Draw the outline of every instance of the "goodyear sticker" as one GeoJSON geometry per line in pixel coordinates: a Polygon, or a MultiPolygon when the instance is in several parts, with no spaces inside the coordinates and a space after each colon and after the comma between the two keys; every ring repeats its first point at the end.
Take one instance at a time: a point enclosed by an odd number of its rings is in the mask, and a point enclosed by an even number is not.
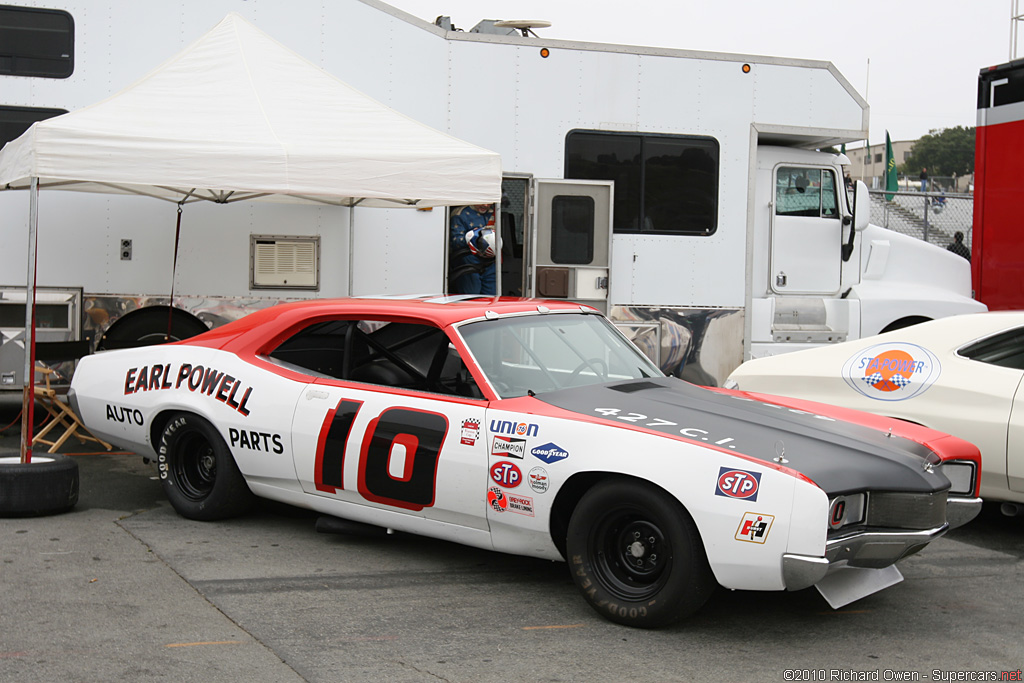
{"type": "Polygon", "coordinates": [[[909,399],[922,393],[936,381],[941,372],[941,365],[937,356],[929,350],[914,344],[898,342],[873,345],[857,353],[844,364],[842,372],[843,379],[851,388],[869,398],[884,401],[899,401],[909,399]]]}

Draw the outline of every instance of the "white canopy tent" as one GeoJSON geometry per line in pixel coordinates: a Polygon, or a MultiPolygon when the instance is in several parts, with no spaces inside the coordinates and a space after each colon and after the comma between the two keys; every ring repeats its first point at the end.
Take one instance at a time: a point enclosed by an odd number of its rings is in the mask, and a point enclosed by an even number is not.
{"type": "Polygon", "coordinates": [[[236,14],[230,14],[211,31],[134,85],[95,105],[38,123],[0,151],[0,189],[26,188],[34,176],[41,186],[97,192],[139,193],[177,201],[184,197],[222,202],[273,196],[275,201],[313,201],[344,205],[379,206],[413,205],[420,207],[496,202],[500,197],[500,156],[423,125],[367,97],[273,40],[236,14]]]}
{"type": "MultiPolygon", "coordinates": [[[[249,200],[322,203],[353,207],[418,207],[494,203],[500,200],[501,172],[499,155],[423,125],[371,99],[284,47],[236,14],[229,14],[212,30],[140,81],[98,104],[40,122],[0,150],[0,190],[30,189],[28,289],[34,291],[38,188],[146,195],[178,203],[206,200],[221,203],[249,200]]],[[[30,430],[33,353],[26,352],[25,395],[30,430]]],[[[29,306],[26,316],[26,350],[34,349],[34,328],[29,306]]],[[[30,460],[30,432],[23,448],[23,459],[30,460]]]]}

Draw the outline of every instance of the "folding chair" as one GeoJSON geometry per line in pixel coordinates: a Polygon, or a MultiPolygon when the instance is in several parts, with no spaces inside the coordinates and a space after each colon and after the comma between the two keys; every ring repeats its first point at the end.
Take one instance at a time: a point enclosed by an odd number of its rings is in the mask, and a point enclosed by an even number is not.
{"type": "MultiPolygon", "coordinates": [[[[48,453],[55,453],[72,435],[82,443],[89,441],[103,445],[108,452],[113,449],[112,445],[92,435],[66,401],[66,387],[55,386],[50,379],[60,375],[57,371],[39,363],[34,371],[43,376],[43,385],[34,385],[34,394],[37,401],[50,415],[50,421],[33,437],[32,445],[41,444],[50,446],[48,453]],[[58,437],[54,440],[45,438],[56,428],[63,428],[58,437]]],[[[80,358],[89,353],[89,341],[76,342],[43,342],[35,344],[37,361],[68,361],[80,358]]]]}

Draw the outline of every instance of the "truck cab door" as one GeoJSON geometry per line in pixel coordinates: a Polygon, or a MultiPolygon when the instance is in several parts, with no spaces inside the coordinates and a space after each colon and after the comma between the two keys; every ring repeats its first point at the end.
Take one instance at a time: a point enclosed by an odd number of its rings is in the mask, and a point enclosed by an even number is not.
{"type": "Polygon", "coordinates": [[[527,296],[557,299],[568,299],[591,305],[607,313],[611,252],[613,181],[602,181],[534,179],[534,198],[533,234],[528,257],[527,296]]]}
{"type": "Polygon", "coordinates": [[[770,280],[769,287],[774,293],[786,295],[835,295],[840,291],[841,273],[842,224],[836,175],[832,169],[826,168],[779,165],[774,170],[774,197],[770,206],[771,214],[770,280]]]}

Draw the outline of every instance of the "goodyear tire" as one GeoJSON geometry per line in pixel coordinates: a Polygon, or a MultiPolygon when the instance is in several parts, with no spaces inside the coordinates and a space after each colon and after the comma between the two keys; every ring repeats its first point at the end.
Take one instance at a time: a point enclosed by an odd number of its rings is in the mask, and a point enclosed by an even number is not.
{"type": "Polygon", "coordinates": [[[33,455],[30,463],[20,463],[20,457],[0,457],[0,517],[16,517],[39,516],[61,513],[71,509],[77,504],[79,496],[79,466],[72,458],[57,454],[33,455]]]}
{"type": "Polygon", "coordinates": [[[573,578],[584,597],[596,611],[612,621],[629,626],[644,628],[662,627],[693,613],[705,603],[716,585],[707,560],[699,533],[691,517],[679,503],[660,488],[637,480],[611,479],[599,483],[584,495],[574,511],[569,523],[566,547],[573,578]]]}
{"type": "Polygon", "coordinates": [[[254,502],[254,498],[222,437],[210,423],[196,415],[187,413],[175,413],[170,418],[161,434],[157,451],[157,465],[163,489],[174,509],[182,516],[190,519],[208,521],[223,519],[239,515],[247,511],[254,502]]]}

